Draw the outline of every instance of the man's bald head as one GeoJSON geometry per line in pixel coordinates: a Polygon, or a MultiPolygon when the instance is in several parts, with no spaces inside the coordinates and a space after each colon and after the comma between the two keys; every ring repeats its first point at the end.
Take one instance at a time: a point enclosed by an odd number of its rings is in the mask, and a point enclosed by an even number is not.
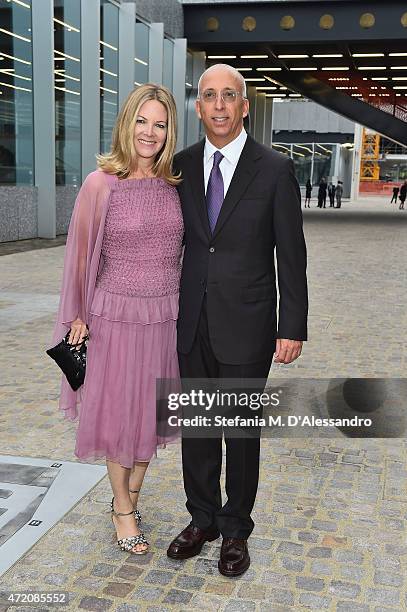
{"type": "Polygon", "coordinates": [[[214,73],[218,73],[221,75],[222,71],[227,73],[233,76],[236,82],[236,86],[238,91],[242,94],[243,98],[247,98],[247,93],[246,84],[244,79],[240,72],[239,72],[233,67],[227,64],[220,63],[213,65],[204,71],[199,80],[198,85],[198,99],[201,95],[202,90],[203,91],[205,83],[204,83],[206,76],[212,75],[214,73]]]}

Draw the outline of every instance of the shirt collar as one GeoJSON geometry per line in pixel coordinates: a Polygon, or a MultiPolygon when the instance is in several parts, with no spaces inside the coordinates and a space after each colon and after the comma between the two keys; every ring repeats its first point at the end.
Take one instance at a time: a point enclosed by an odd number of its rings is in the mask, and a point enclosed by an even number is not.
{"type": "Polygon", "coordinates": [[[244,128],[243,128],[239,135],[232,141],[225,146],[223,148],[219,149],[212,144],[206,136],[205,142],[204,155],[204,162],[205,164],[209,162],[213,156],[215,152],[219,150],[222,154],[232,165],[236,165],[239,159],[240,155],[242,151],[247,138],[247,134],[244,128]]]}

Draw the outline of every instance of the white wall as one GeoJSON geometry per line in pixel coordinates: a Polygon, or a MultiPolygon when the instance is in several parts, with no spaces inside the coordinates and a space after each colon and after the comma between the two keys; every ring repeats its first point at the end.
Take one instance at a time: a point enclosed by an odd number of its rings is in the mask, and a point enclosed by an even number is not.
{"type": "Polygon", "coordinates": [[[329,110],[314,102],[306,100],[286,100],[288,101],[275,102],[273,112],[273,131],[283,130],[302,131],[307,130],[322,133],[354,133],[354,123],[332,111],[329,110]]]}

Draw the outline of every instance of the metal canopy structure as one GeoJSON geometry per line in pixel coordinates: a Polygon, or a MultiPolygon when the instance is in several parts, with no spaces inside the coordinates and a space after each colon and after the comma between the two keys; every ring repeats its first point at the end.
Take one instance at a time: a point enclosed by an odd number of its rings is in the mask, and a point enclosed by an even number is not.
{"type": "Polygon", "coordinates": [[[234,66],[242,72],[248,85],[252,85],[271,98],[306,97],[354,121],[372,129],[403,145],[407,145],[407,4],[398,0],[389,1],[351,2],[347,0],[278,1],[237,3],[184,4],[185,34],[192,49],[206,52],[209,63],[225,62],[234,66]]]}

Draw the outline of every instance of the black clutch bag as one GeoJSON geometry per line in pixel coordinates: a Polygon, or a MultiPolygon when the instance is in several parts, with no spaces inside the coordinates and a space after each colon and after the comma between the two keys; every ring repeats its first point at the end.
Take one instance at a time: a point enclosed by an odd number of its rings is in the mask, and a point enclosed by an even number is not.
{"type": "Polygon", "coordinates": [[[72,389],[75,391],[83,384],[85,378],[86,364],[86,352],[87,348],[86,341],[90,338],[87,335],[80,343],[72,344],[68,343],[70,333],[69,331],[59,344],[52,348],[45,351],[57,364],[60,367],[72,389]]]}

